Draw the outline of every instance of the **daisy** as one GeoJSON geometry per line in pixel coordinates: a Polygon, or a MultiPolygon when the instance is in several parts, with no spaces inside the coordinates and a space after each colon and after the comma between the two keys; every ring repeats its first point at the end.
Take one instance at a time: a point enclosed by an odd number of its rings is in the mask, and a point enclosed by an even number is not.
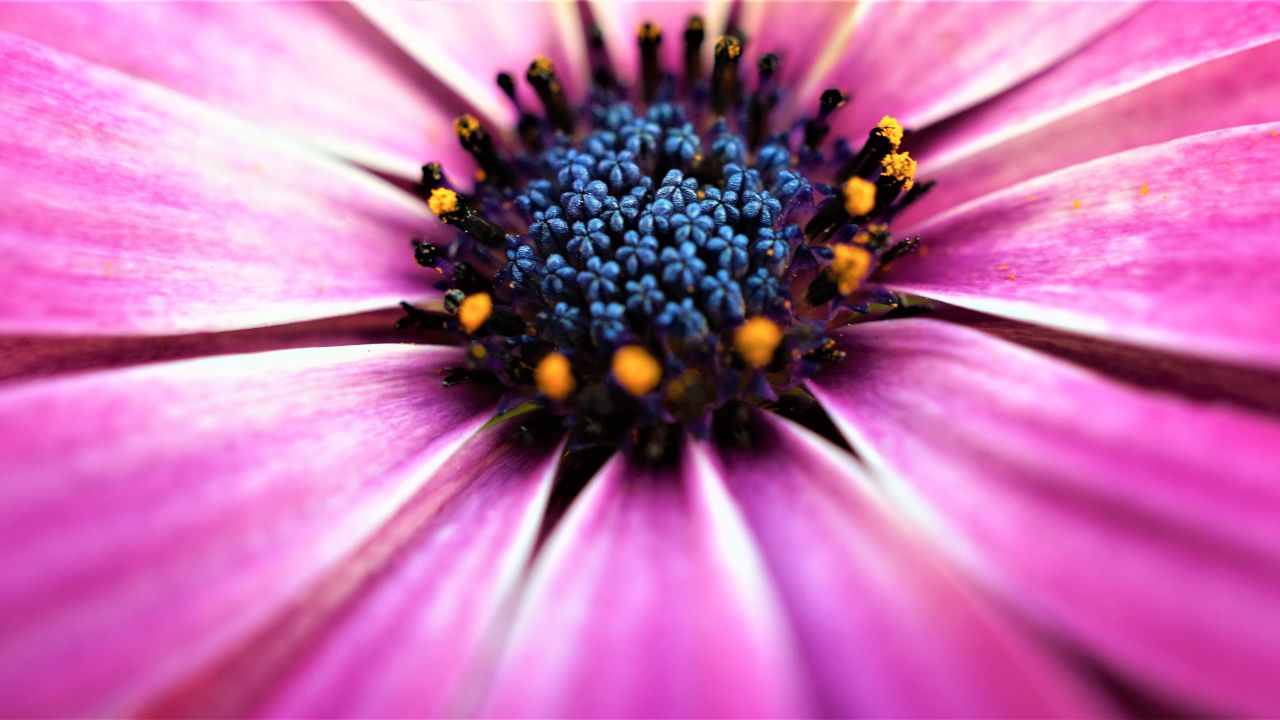
{"type": "Polygon", "coordinates": [[[1280,8],[1269,4],[535,3],[0,5],[0,246],[0,547],[0,711],[12,715],[394,716],[433,715],[1069,716],[1280,713],[1280,496],[1278,208],[1280,8]]]}

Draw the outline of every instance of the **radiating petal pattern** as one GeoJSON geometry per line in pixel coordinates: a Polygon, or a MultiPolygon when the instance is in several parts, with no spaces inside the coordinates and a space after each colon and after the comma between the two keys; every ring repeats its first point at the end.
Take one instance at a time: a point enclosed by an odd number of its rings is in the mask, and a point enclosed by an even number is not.
{"type": "Polygon", "coordinates": [[[917,227],[901,228],[926,237],[924,251],[897,264],[888,275],[891,286],[965,307],[1078,332],[1244,363],[1280,367],[1280,273],[1272,272],[1280,256],[1280,123],[1221,130],[1131,151],[1069,168],[1016,186],[967,204],[917,227]]]}
{"type": "Polygon", "coordinates": [[[448,0],[426,3],[404,0],[357,2],[362,12],[415,59],[467,101],[473,111],[503,125],[503,129],[514,127],[516,113],[495,82],[498,72],[509,72],[517,79],[522,100],[532,110],[541,111],[535,96],[524,81],[525,73],[535,56],[547,56],[554,64],[566,92],[572,100],[584,97],[589,76],[586,63],[584,36],[575,6],[563,0],[537,0],[513,3],[448,0]]]}
{"type": "Polygon", "coordinates": [[[266,627],[223,663],[150,707],[147,714],[160,716],[415,717],[451,715],[450,704],[463,702],[470,689],[466,681],[488,665],[515,598],[513,594],[530,561],[555,469],[555,447],[521,443],[519,423],[510,423],[470,438],[453,456],[421,482],[421,487],[377,532],[303,592],[266,627]]]}
{"type": "MultiPolygon", "coordinates": [[[[1153,2],[1079,53],[1038,76],[949,123],[921,159],[925,167],[942,166],[961,156],[989,147],[1206,62],[1280,39],[1280,7],[1273,3],[1153,2]]],[[[1266,90],[1264,82],[1246,86],[1266,90]]],[[[1178,122],[1178,118],[1170,114],[1168,122],[1178,122]]]]}
{"type": "Polygon", "coordinates": [[[1072,676],[1074,672],[967,589],[922,537],[908,529],[849,454],[791,423],[762,413],[752,448],[722,451],[726,482],[750,524],[787,605],[817,687],[824,715],[835,717],[1045,717],[1049,716],[1096,717],[1104,710],[1072,676]]]}
{"type": "Polygon", "coordinates": [[[5,128],[0,145],[0,254],[7,286],[0,295],[0,330],[12,333],[61,334],[175,333],[258,326],[391,307],[399,300],[433,295],[428,277],[412,262],[407,238],[431,229],[425,209],[401,192],[358,171],[299,150],[172,93],[13,36],[1,34],[0,119],[5,128]]]}
{"type": "Polygon", "coordinates": [[[449,344],[454,338],[442,332],[396,330],[395,324],[405,313],[398,308],[298,323],[232,331],[175,335],[100,337],[37,336],[0,335],[0,382],[25,381],[78,371],[107,369],[140,364],[208,356],[298,348],[406,342],[449,344]]]}
{"type": "Polygon", "coordinates": [[[385,345],[286,351],[195,360],[64,378],[0,390],[0,555],[8,576],[0,590],[0,715],[106,716],[134,714],[148,698],[234,648],[309,584],[384,524],[431,473],[493,413],[491,394],[440,385],[440,368],[463,361],[456,349],[385,345]]]}
{"type": "Polygon", "coordinates": [[[1280,92],[1275,69],[1280,60],[1280,7],[1274,4],[1220,3],[1153,3],[1128,22],[1081,53],[1026,84],[926,133],[923,145],[917,144],[921,175],[937,181],[937,187],[903,215],[898,222],[911,223],[975,197],[1054,170],[1121,151],[1207,131],[1277,119],[1280,92]]]}
{"type": "Polygon", "coordinates": [[[504,656],[483,713],[498,716],[791,716],[811,713],[793,652],[793,641],[779,605],[766,578],[757,551],[718,477],[709,469],[705,451],[695,445],[686,449],[682,474],[631,468],[619,457],[609,462],[577,499],[537,559],[504,656]]]}
{"type": "Polygon", "coordinates": [[[933,3],[884,1],[866,4],[850,38],[822,59],[811,82],[800,90],[797,108],[810,113],[824,87],[837,87],[854,93],[854,100],[834,117],[833,128],[861,142],[883,114],[895,115],[907,128],[919,128],[938,121],[989,98],[1064,59],[1136,11],[1139,5],[1128,3],[1056,3],[953,2],[933,3]]]}
{"type": "Polygon", "coordinates": [[[428,77],[348,6],[337,3],[237,3],[203,2],[163,3],[56,2],[0,4],[0,29],[161,84],[376,168],[412,177],[425,157],[461,163],[466,157],[451,134],[450,119],[461,108],[447,106],[448,97],[431,94],[424,85],[428,77]]]}
{"type": "Polygon", "coordinates": [[[1274,715],[1280,708],[1274,672],[1280,660],[1280,518],[1280,489],[1275,482],[1275,449],[1280,446],[1280,424],[1246,412],[1190,402],[1129,387],[973,330],[931,320],[913,319],[856,326],[840,333],[847,360],[810,384],[840,429],[878,474],[892,498],[937,543],[1003,603],[1156,696],[1173,699],[1208,714],[1274,715]]]}

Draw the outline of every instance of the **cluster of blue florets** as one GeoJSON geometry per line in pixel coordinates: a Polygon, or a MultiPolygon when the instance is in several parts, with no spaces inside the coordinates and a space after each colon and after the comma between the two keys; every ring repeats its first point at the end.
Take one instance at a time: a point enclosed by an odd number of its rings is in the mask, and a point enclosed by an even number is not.
{"type": "Polygon", "coordinates": [[[537,157],[537,175],[514,199],[529,223],[528,236],[508,235],[507,265],[498,278],[510,284],[514,302],[539,301],[545,306],[537,320],[560,347],[580,351],[589,345],[605,357],[620,344],[653,338],[687,347],[703,344],[713,348],[722,334],[752,315],[787,320],[790,290],[784,281],[793,251],[804,237],[800,226],[785,222],[793,208],[812,204],[813,186],[790,166],[791,152],[780,143],[767,144],[758,151],[756,165],[746,165],[746,143],[721,121],[704,138],[675,103],[661,102],[640,115],[629,102],[614,102],[594,112],[595,128],[575,146],[563,139],[537,157]]]}

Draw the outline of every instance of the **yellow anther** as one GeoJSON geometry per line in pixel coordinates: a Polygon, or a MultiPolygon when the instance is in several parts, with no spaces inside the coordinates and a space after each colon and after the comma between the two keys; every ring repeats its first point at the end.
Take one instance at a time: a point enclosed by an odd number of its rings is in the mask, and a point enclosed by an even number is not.
{"type": "Polygon", "coordinates": [[[455,133],[461,138],[466,139],[480,129],[479,121],[473,116],[469,114],[464,114],[455,119],[454,124],[455,133]]]}
{"type": "Polygon", "coordinates": [[[487,356],[487,349],[482,345],[478,343],[475,343],[470,346],[469,351],[473,358],[478,361],[483,361],[487,356]]]}
{"type": "Polygon", "coordinates": [[[570,362],[566,356],[558,352],[552,352],[543,357],[536,367],[534,373],[536,386],[539,392],[557,402],[562,401],[571,395],[576,387],[576,382],[572,374],[570,362]]]}
{"type": "Polygon", "coordinates": [[[725,54],[731,59],[737,58],[741,52],[741,45],[738,39],[733,36],[722,36],[716,41],[715,50],[716,55],[725,54]]]}
{"type": "Polygon", "coordinates": [[[653,41],[661,38],[661,32],[660,28],[657,24],[650,22],[644,22],[639,26],[638,33],[638,39],[646,41],[653,41]]]}
{"type": "Polygon", "coordinates": [[[442,216],[456,211],[458,206],[458,197],[455,191],[446,188],[440,187],[432,190],[431,194],[428,200],[429,209],[437,216],[442,216]]]}
{"type": "Polygon", "coordinates": [[[829,270],[838,287],[840,295],[847,295],[854,291],[866,276],[872,264],[872,255],[865,249],[858,246],[846,244],[838,244],[833,247],[834,256],[829,270]]]}
{"type": "Polygon", "coordinates": [[[777,347],[781,342],[783,335],[781,328],[771,320],[761,317],[755,317],[749,319],[734,331],[734,347],[738,354],[748,366],[755,368],[765,367],[770,362],[777,347]]]}
{"type": "Polygon", "coordinates": [[[884,174],[903,182],[903,190],[909,190],[913,187],[917,164],[915,160],[911,158],[907,152],[893,153],[886,156],[882,162],[884,174]]]}
{"type": "Polygon", "coordinates": [[[554,73],[554,66],[551,60],[545,56],[536,56],[532,62],[530,70],[547,73],[554,73]]]}
{"type": "Polygon", "coordinates": [[[898,121],[892,116],[884,115],[877,126],[881,135],[887,138],[896,152],[904,135],[902,127],[898,121]]]}
{"type": "Polygon", "coordinates": [[[844,201],[844,208],[849,215],[856,217],[864,216],[871,212],[875,205],[876,195],[876,189],[874,184],[862,178],[855,177],[849,179],[842,188],[842,194],[844,201]]]}
{"type": "Polygon", "coordinates": [[[469,295],[464,298],[459,306],[458,313],[459,322],[465,332],[474,333],[488,320],[492,312],[493,306],[492,299],[488,293],[482,292],[469,295]]]}
{"type": "Polygon", "coordinates": [[[635,397],[643,396],[658,386],[662,376],[662,368],[658,361],[643,347],[636,345],[628,345],[620,348],[614,353],[612,361],[612,371],[614,378],[622,388],[635,397]]]}

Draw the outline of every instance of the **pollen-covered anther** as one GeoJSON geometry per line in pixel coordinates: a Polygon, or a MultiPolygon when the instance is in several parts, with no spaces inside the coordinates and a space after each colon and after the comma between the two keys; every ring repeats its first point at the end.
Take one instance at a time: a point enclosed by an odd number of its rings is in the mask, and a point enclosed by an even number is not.
{"type": "Polygon", "coordinates": [[[533,87],[547,113],[548,119],[555,128],[566,134],[572,134],[574,127],[573,116],[554,66],[549,58],[538,56],[531,64],[526,73],[526,78],[533,87]]]}
{"type": "Polygon", "coordinates": [[[889,154],[882,161],[883,174],[901,182],[903,190],[909,190],[913,187],[917,163],[907,152],[889,154]]]}
{"type": "Polygon", "coordinates": [[[481,129],[478,121],[473,115],[465,114],[455,119],[454,124],[455,133],[464,140],[469,138],[481,129]]]}
{"type": "Polygon", "coordinates": [[[872,265],[872,256],[867,250],[859,246],[846,244],[838,244],[833,249],[834,256],[828,271],[836,283],[839,295],[848,295],[858,288],[867,275],[872,265]]]}
{"type": "Polygon", "coordinates": [[[456,192],[447,188],[437,187],[431,191],[428,201],[428,206],[432,213],[438,217],[442,217],[456,212],[458,208],[458,197],[456,192]]]}
{"type": "Polygon", "coordinates": [[[898,149],[902,140],[904,132],[902,127],[898,121],[893,116],[884,115],[876,127],[880,134],[889,141],[894,151],[898,149]]]}
{"type": "Polygon", "coordinates": [[[851,217],[861,217],[870,213],[875,206],[876,196],[876,188],[874,184],[862,178],[854,177],[845,182],[841,189],[845,209],[851,217]]]}
{"type": "Polygon", "coordinates": [[[535,384],[539,393],[556,402],[562,402],[572,394],[576,388],[576,382],[573,376],[571,364],[569,360],[564,354],[553,351],[544,356],[535,368],[534,375],[535,384]]]}
{"type": "Polygon", "coordinates": [[[616,349],[612,359],[612,373],[615,380],[627,393],[635,397],[640,397],[654,390],[662,380],[662,369],[660,364],[649,351],[639,345],[627,345],[616,349]]]}
{"type": "Polygon", "coordinates": [[[458,320],[463,330],[468,333],[474,333],[481,328],[490,317],[493,311],[493,302],[491,296],[487,293],[481,292],[468,295],[463,299],[458,308],[458,320]]]}
{"type": "Polygon", "coordinates": [[[755,317],[747,320],[734,331],[734,349],[746,364],[753,368],[762,368],[769,364],[783,336],[781,328],[774,321],[761,317],[755,317]]]}

